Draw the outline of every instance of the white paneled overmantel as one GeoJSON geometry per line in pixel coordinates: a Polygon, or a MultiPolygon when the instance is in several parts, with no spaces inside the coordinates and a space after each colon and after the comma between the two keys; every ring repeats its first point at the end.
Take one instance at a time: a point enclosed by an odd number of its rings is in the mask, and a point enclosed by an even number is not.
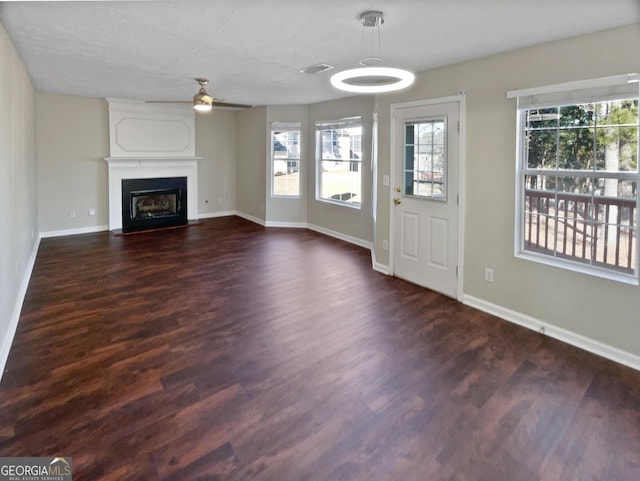
{"type": "Polygon", "coordinates": [[[107,99],[109,104],[110,157],[105,158],[108,164],[109,192],[109,230],[122,229],[122,180],[175,177],[187,177],[187,219],[194,220],[198,219],[197,173],[198,162],[201,158],[195,156],[195,114],[191,105],[149,104],[139,101],[107,99]]]}
{"type": "Polygon", "coordinates": [[[140,101],[108,99],[109,106],[110,157],[141,157],[145,158],[172,157],[195,157],[195,115],[191,103],[185,104],[151,104],[140,101]]]}

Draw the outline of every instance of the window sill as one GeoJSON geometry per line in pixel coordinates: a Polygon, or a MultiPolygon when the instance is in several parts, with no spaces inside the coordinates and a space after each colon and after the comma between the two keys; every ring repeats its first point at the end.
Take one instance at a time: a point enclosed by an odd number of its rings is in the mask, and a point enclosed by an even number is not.
{"type": "Polygon", "coordinates": [[[528,251],[522,251],[515,254],[515,257],[521,259],[580,273],[625,284],[639,286],[639,279],[631,274],[619,273],[595,266],[585,265],[567,260],[542,255],[528,251]]]}
{"type": "Polygon", "coordinates": [[[329,204],[345,207],[358,210],[361,210],[362,208],[361,204],[355,204],[339,201],[329,199],[321,198],[316,198],[317,201],[329,204]]]}

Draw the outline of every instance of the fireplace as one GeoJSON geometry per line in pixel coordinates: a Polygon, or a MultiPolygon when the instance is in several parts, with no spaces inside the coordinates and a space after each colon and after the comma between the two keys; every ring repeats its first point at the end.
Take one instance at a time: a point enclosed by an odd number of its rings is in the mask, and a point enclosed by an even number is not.
{"type": "MultiPolygon", "coordinates": [[[[123,191],[124,181],[132,181],[177,178],[186,178],[186,188],[181,184],[181,195],[186,195],[186,200],[180,203],[182,210],[186,212],[187,221],[198,220],[197,207],[197,164],[200,157],[182,158],[114,158],[110,157],[105,159],[108,163],[109,179],[109,230],[116,231],[121,229],[125,232],[132,231],[130,227],[124,228],[123,220],[130,218],[130,194],[123,191]]],[[[176,186],[170,187],[162,184],[158,187],[150,186],[133,187],[133,191],[158,190],[168,190],[176,188],[176,186]]],[[[149,218],[149,226],[140,229],[152,228],[168,220],[151,222],[149,218]]]]}
{"type": "Polygon", "coordinates": [[[187,177],[168,177],[166,178],[144,178],[122,179],[122,229],[123,233],[152,229],[178,226],[187,224],[187,177]]]}
{"type": "Polygon", "coordinates": [[[109,214],[109,231],[128,231],[198,221],[198,162],[201,158],[195,156],[195,114],[191,105],[176,105],[148,104],[143,101],[107,99],[109,104],[109,157],[104,158],[108,164],[109,214]],[[158,186],[137,185],[130,189],[139,193],[133,205],[130,193],[123,193],[123,180],[167,179],[186,176],[186,186],[167,186],[162,183],[158,186]],[[180,188],[179,192],[160,192],[158,197],[148,198],[146,191],[162,191],[180,188]],[[138,215],[147,212],[146,216],[138,215]]]}

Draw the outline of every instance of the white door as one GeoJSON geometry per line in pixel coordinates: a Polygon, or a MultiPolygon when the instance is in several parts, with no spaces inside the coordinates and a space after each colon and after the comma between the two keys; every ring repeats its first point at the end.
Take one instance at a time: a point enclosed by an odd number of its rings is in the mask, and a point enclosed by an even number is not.
{"type": "Polygon", "coordinates": [[[393,159],[395,184],[392,191],[393,227],[393,271],[396,276],[452,297],[457,297],[459,170],[459,101],[394,109],[393,130],[394,128],[393,159]]]}

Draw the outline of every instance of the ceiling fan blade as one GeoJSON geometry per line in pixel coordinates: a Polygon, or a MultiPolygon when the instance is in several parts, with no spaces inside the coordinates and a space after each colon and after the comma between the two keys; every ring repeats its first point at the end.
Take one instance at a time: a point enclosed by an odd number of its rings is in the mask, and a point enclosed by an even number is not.
{"type": "MultiPolygon", "coordinates": [[[[252,108],[252,105],[229,103],[218,101],[213,100],[211,103],[212,106],[217,107],[224,107],[241,109],[245,109],[252,108]]],[[[189,100],[182,101],[176,100],[148,100],[144,103],[165,104],[176,103],[180,103],[193,104],[193,101],[189,100]]]]}
{"type": "Polygon", "coordinates": [[[207,105],[211,106],[243,109],[252,108],[252,105],[222,102],[223,101],[217,101],[207,93],[205,87],[208,83],[208,80],[204,78],[198,78],[194,79],[200,84],[200,89],[193,98],[193,101],[189,101],[165,100],[167,101],[158,100],[146,101],[146,103],[193,103],[196,109],[204,107],[206,108],[202,110],[210,110],[207,105]]]}
{"type": "Polygon", "coordinates": [[[182,101],[176,100],[146,100],[145,103],[187,103],[189,104],[194,102],[190,100],[188,100],[182,101]]]}
{"type": "Polygon", "coordinates": [[[229,103],[217,101],[214,100],[212,103],[212,106],[226,107],[233,108],[239,108],[243,109],[248,108],[252,108],[252,105],[229,103]]]}

